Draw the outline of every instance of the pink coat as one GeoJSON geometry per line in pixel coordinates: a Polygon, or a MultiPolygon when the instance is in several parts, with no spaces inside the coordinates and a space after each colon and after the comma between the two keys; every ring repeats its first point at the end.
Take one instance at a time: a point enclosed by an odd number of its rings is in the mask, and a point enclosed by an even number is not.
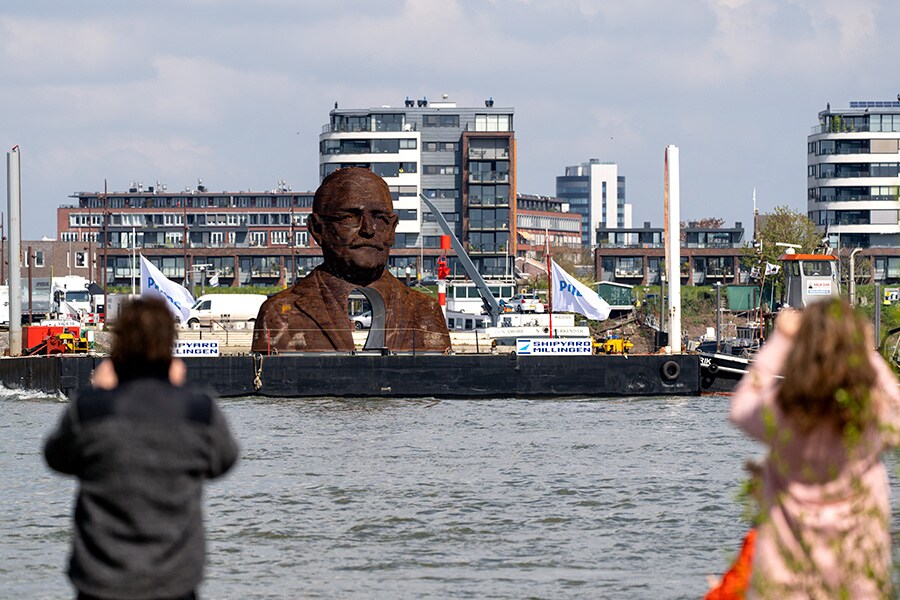
{"type": "Polygon", "coordinates": [[[887,598],[891,587],[890,507],[887,474],[880,457],[883,449],[900,444],[900,391],[897,380],[883,359],[873,352],[870,359],[878,377],[873,394],[877,421],[864,431],[860,441],[850,447],[832,425],[824,425],[802,434],[776,405],[779,376],[793,339],[777,331],[755,360],[749,373],[741,380],[732,398],[730,420],[754,439],[764,442],[770,449],[763,468],[763,501],[749,598],[887,598]]]}

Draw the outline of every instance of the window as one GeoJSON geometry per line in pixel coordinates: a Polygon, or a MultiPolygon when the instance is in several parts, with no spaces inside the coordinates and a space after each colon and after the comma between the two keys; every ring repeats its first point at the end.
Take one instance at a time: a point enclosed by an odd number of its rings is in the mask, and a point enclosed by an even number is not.
{"type": "Polygon", "coordinates": [[[510,194],[508,185],[471,185],[469,188],[469,203],[475,205],[509,205],[509,198],[510,194]]]}
{"type": "Polygon", "coordinates": [[[399,233],[395,235],[395,240],[394,247],[399,248],[405,248],[418,247],[418,234],[412,233],[399,233]]]}
{"type": "Polygon", "coordinates": [[[75,253],[74,266],[77,268],[86,268],[88,264],[87,252],[81,251],[76,251],[75,253]]]}
{"type": "Polygon", "coordinates": [[[459,167],[455,165],[423,165],[423,175],[452,175],[459,174],[459,167]]]}
{"type": "Polygon", "coordinates": [[[430,199],[455,199],[459,198],[459,189],[426,189],[422,191],[426,197],[430,199]]]}
{"type": "Polygon", "coordinates": [[[223,242],[224,236],[223,232],[210,232],[210,245],[216,247],[221,246],[223,242]]]}
{"type": "Polygon", "coordinates": [[[512,120],[512,116],[507,114],[496,114],[492,115],[476,115],[475,127],[475,131],[511,131],[512,120]]]}
{"type": "Polygon", "coordinates": [[[505,138],[474,138],[470,140],[468,155],[470,159],[492,160],[509,158],[509,139],[505,138]]]}
{"type": "Polygon", "coordinates": [[[60,237],[61,241],[78,241],[78,232],[62,232],[60,237]]]}
{"type": "Polygon", "coordinates": [[[266,232],[262,231],[254,231],[250,233],[250,244],[254,246],[262,246],[266,245],[266,232]]]}
{"type": "Polygon", "coordinates": [[[295,233],[295,246],[304,247],[309,247],[308,238],[308,231],[299,231],[295,233]]]}
{"type": "Polygon", "coordinates": [[[458,150],[459,144],[458,142],[426,142],[424,150],[431,152],[455,152],[458,150]]]}
{"type": "Polygon", "coordinates": [[[803,261],[803,273],[808,276],[813,275],[831,275],[831,263],[827,261],[803,261]]]}
{"type": "Polygon", "coordinates": [[[404,138],[399,140],[399,149],[417,149],[417,140],[413,138],[409,139],[404,138]]]}
{"type": "Polygon", "coordinates": [[[418,215],[417,210],[413,209],[400,209],[395,211],[398,216],[400,220],[412,220],[414,221],[418,219],[418,215]]]}
{"type": "Polygon", "coordinates": [[[459,127],[460,125],[459,115],[443,114],[432,114],[423,116],[423,127],[459,127]]]}
{"type": "Polygon", "coordinates": [[[377,175],[384,177],[395,177],[399,175],[400,171],[400,164],[395,162],[390,163],[373,163],[371,170],[377,175]]]}
{"type": "Polygon", "coordinates": [[[374,131],[402,131],[404,122],[404,114],[376,114],[372,116],[374,123],[374,131]]]}
{"type": "Polygon", "coordinates": [[[394,139],[373,139],[371,143],[371,153],[397,153],[399,150],[399,144],[400,140],[394,139]]]}

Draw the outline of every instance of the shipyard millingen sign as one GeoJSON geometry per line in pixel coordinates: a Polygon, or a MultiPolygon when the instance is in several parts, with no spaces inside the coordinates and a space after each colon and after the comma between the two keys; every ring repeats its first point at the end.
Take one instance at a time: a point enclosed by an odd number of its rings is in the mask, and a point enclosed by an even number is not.
{"type": "Polygon", "coordinates": [[[517,355],[536,355],[559,354],[567,355],[576,354],[592,354],[592,343],[590,338],[560,338],[554,339],[542,338],[538,339],[532,338],[518,338],[516,341],[516,351],[517,355]]]}
{"type": "Polygon", "coordinates": [[[175,344],[173,355],[178,357],[199,356],[219,356],[219,342],[215,340],[209,341],[177,340],[175,344]]]}

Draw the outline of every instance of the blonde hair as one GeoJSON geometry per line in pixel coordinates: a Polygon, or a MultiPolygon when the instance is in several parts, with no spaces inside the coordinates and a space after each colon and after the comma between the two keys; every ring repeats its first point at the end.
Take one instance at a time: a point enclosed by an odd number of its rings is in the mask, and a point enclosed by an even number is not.
{"type": "Polygon", "coordinates": [[[794,420],[801,430],[808,431],[820,423],[829,422],[843,433],[861,432],[872,417],[871,389],[877,377],[869,358],[870,349],[866,331],[869,324],[847,303],[839,298],[815,303],[804,309],[792,349],[785,362],[783,373],[784,379],[777,397],[778,404],[785,414],[794,420]]]}

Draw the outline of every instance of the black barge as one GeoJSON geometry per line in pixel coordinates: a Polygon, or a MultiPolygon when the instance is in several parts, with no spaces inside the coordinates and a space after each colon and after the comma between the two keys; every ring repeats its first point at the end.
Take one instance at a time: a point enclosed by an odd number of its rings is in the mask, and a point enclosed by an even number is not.
{"type": "MultiPolygon", "coordinates": [[[[250,354],[184,358],[188,368],[188,383],[211,386],[222,397],[260,396],[298,398],[340,397],[460,398],[479,399],[504,398],[547,398],[563,396],[614,397],[676,395],[695,396],[701,393],[700,355],[650,355],[518,356],[514,354],[357,354],[306,354],[263,356],[250,354]]],[[[54,355],[39,357],[0,358],[0,383],[10,389],[22,389],[67,395],[73,390],[89,386],[92,370],[105,357],[88,355],[54,355]]]]}

